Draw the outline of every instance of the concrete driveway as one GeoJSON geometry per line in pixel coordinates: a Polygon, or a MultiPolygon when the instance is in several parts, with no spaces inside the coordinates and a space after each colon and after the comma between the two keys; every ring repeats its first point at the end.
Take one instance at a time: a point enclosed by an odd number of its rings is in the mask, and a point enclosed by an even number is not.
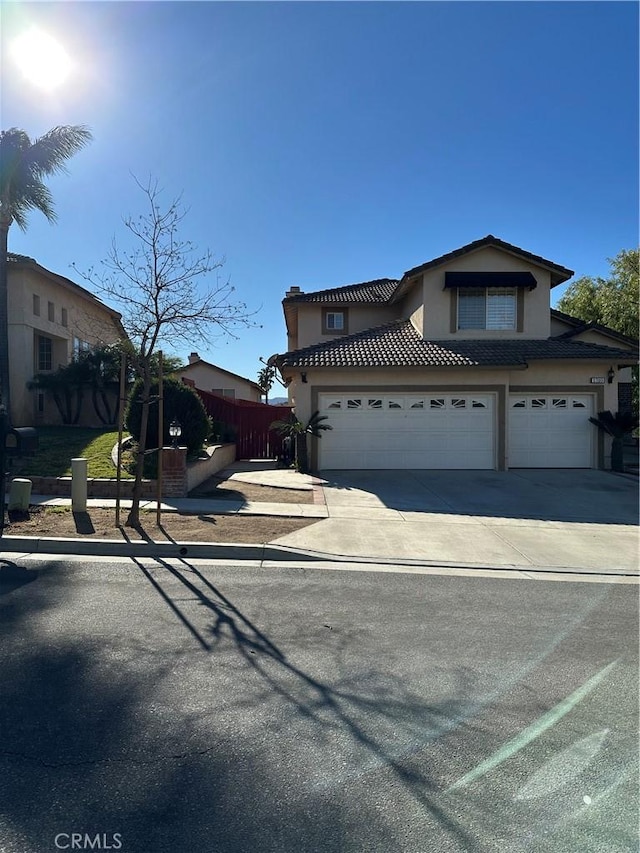
{"type": "Polygon", "coordinates": [[[636,574],[638,570],[638,482],[633,478],[600,471],[552,470],[482,471],[322,471],[328,518],[280,539],[276,543],[334,555],[404,561],[421,560],[444,564],[533,567],[615,574],[636,574]]]}
{"type": "Polygon", "coordinates": [[[341,507],[384,508],[406,511],[606,524],[636,524],[638,520],[638,479],[603,471],[560,469],[519,469],[506,472],[484,471],[389,470],[385,471],[325,471],[320,474],[326,481],[324,492],[330,516],[340,512],[341,507]]]}

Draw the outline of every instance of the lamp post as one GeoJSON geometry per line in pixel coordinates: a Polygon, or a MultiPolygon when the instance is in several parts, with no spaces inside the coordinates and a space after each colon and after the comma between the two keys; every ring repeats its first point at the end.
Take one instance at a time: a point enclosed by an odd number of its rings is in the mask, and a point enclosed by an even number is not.
{"type": "Polygon", "coordinates": [[[169,434],[172,439],[172,447],[176,450],[178,447],[178,440],[181,436],[182,432],[181,424],[175,419],[169,424],[169,434]]]}

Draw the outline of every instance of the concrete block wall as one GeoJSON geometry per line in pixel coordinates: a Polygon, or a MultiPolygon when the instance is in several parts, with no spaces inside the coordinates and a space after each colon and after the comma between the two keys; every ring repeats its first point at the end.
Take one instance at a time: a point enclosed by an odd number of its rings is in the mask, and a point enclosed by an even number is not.
{"type": "MultiPolygon", "coordinates": [[[[213,446],[207,449],[207,458],[196,461],[187,465],[186,448],[163,447],[163,497],[186,497],[188,493],[214,474],[232,464],[236,457],[236,444],[226,444],[213,446]]],[[[49,477],[29,476],[32,483],[32,494],[51,495],[66,497],[71,497],[71,476],[49,477]]],[[[116,498],[116,480],[104,478],[89,478],[87,482],[87,496],[95,498],[116,498]]],[[[157,480],[142,480],[142,497],[146,500],[154,500],[157,496],[157,480]]],[[[121,479],[120,494],[122,498],[130,498],[133,490],[133,479],[121,479]]],[[[12,477],[8,476],[7,488],[12,477]]]]}

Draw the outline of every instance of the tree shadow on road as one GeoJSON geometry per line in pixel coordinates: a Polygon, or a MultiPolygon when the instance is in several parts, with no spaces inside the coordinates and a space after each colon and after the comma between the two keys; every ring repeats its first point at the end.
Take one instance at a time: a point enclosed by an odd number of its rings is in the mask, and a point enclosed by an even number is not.
{"type": "MultiPolygon", "coordinates": [[[[372,670],[360,675],[360,684],[347,679],[332,684],[315,677],[290,659],[276,644],[194,565],[182,559],[178,568],[166,560],[158,559],[157,563],[184,586],[213,617],[205,632],[197,630],[179,609],[158,578],[136,560],[139,568],[205,651],[214,652],[217,646],[230,641],[246,665],[260,677],[266,689],[262,700],[269,701],[277,695],[301,719],[317,728],[312,738],[319,743],[337,732],[351,742],[369,767],[390,771],[409,793],[447,831],[472,850],[473,837],[453,814],[446,814],[429,794],[439,788],[430,780],[428,772],[414,770],[389,748],[394,741],[423,745],[426,730],[439,735],[455,726],[455,721],[470,715],[472,709],[466,700],[453,697],[443,703],[429,704],[420,696],[409,691],[397,677],[372,670]],[[398,729],[403,729],[404,737],[398,738],[398,729]]],[[[456,696],[465,696],[462,688],[456,696]]]]}

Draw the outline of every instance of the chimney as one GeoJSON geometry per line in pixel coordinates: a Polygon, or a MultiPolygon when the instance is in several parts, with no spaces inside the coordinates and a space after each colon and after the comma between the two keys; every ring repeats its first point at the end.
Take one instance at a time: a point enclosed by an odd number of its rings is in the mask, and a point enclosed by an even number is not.
{"type": "Polygon", "coordinates": [[[200,360],[200,358],[197,352],[192,352],[189,356],[189,364],[192,364],[200,360]]]}
{"type": "Polygon", "coordinates": [[[286,292],[285,297],[287,298],[292,297],[298,295],[300,295],[302,292],[299,286],[291,286],[289,290],[286,292]]]}

